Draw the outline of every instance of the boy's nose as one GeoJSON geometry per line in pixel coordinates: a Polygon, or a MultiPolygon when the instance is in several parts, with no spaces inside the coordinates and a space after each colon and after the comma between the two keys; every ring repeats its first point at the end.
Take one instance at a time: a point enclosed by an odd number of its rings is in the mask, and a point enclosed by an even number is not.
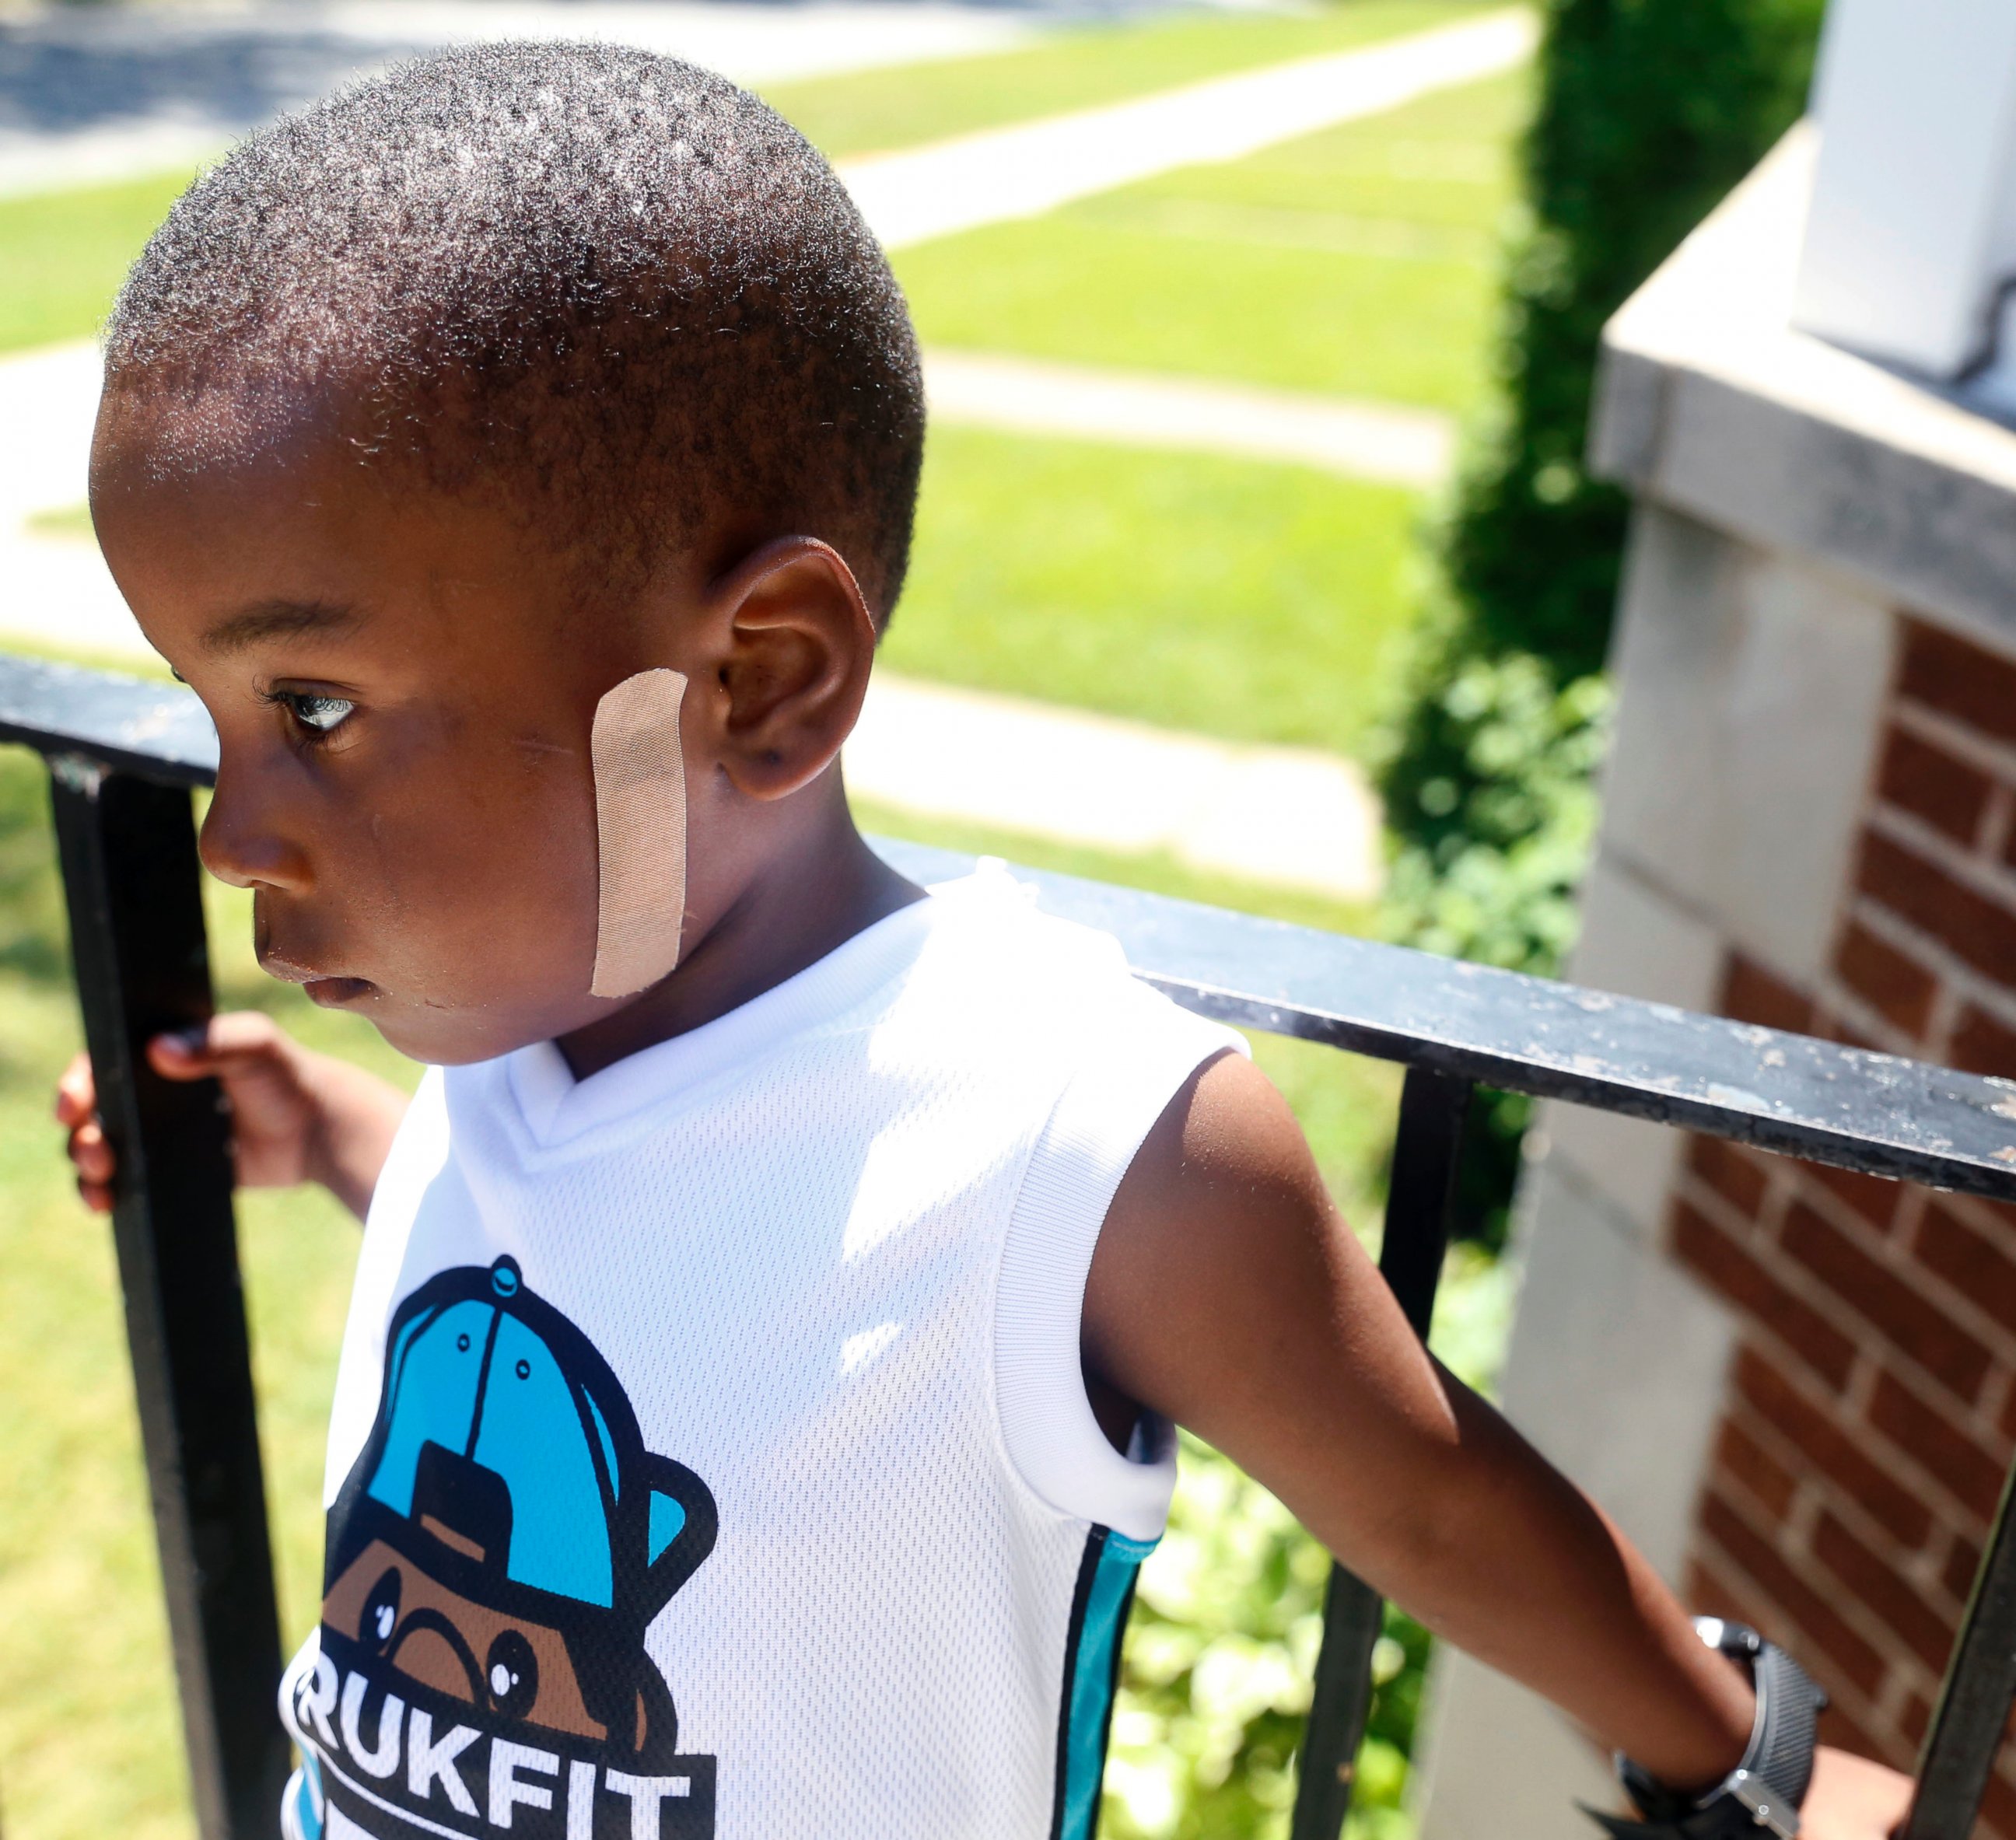
{"type": "Polygon", "coordinates": [[[198,852],[205,866],[221,880],[237,888],[265,887],[298,892],[305,890],[310,880],[307,855],[283,827],[273,822],[274,813],[239,795],[224,772],[220,771],[216,790],[201,826],[198,852]]]}

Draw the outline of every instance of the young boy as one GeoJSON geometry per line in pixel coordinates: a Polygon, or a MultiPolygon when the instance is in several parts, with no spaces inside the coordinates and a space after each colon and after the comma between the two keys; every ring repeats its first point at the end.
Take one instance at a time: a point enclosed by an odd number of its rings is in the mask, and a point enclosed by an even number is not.
{"type": "MultiPolygon", "coordinates": [[[[852,826],[837,763],[904,573],[923,430],[913,337],[887,264],[826,164],[762,104],[689,66],[614,49],[465,49],[374,79],[251,139],[190,189],[136,265],[111,321],[92,497],[104,553],[146,632],[215,718],[221,762],[202,844],[211,870],[253,893],[261,963],[433,1066],[413,1103],[243,1015],[151,1050],[164,1076],[223,1081],[247,1184],[322,1181],[367,1220],[329,1435],[324,1615],[282,1691],[304,1762],[284,1811],[289,1834],[1080,1840],[1092,1830],[1121,1622],[1173,1485],[1171,1423],[1191,1426],[1277,1493],[1338,1557],[1448,1637],[1539,1690],[1634,1761],[1633,1790],[1662,1835],[1748,1831],[1760,1797],[1786,1833],[1812,1750],[1798,1676],[1774,1651],[1717,1653],[1617,1530],[1420,1348],[1328,1198],[1288,1110],[1229,1035],[1135,983],[1111,942],[1037,916],[999,871],[925,894],[881,865],[852,826]]],[[[1903,1811],[1901,1778],[1823,1750],[1804,1809],[1814,1840],[1876,1840],[1903,1811]]],[[[81,1065],[59,1101],[86,1200],[106,1206],[116,1176],[81,1065]]]]}

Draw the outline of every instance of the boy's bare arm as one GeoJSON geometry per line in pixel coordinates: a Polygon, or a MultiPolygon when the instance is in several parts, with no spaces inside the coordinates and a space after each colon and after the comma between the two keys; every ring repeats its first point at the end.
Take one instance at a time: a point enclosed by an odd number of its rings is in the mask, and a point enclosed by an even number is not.
{"type": "MultiPolygon", "coordinates": [[[[1220,1447],[1277,1494],[1342,1561],[1457,1645],[1546,1695],[1605,1744],[1625,1751],[1676,1789],[1713,1784],[1738,1763],[1750,1734],[1754,1699],[1741,1673],[1699,1642],[1682,1607],[1629,1541],[1496,1413],[1423,1351],[1372,1263],[1336,1212],[1287,1104],[1249,1062],[1228,1054],[1210,1064],[1172,1104],[1137,1155],[1110,1210],[1088,1282],[1082,1337],[1089,1373],[1220,1447]]],[[[1813,1840],[1875,1840],[1902,1814],[1909,1784],[1892,1773],[1824,1752],[1806,1807],[1813,1840]]]]}
{"type": "MultiPolygon", "coordinates": [[[[322,1184],[362,1219],[367,1208],[408,1100],[390,1083],[347,1062],[303,1048],[262,1013],[239,1012],[214,1017],[200,1040],[171,1034],[157,1037],[148,1045],[149,1063],[164,1078],[187,1081],[213,1075],[221,1082],[232,1114],[232,1151],[237,1183],[240,1186],[287,1186],[311,1180],[322,1184]]],[[[95,1211],[110,1209],[116,1176],[113,1154],[97,1118],[95,1083],[88,1057],[78,1055],[59,1082],[55,1113],[70,1133],[68,1147],[82,1197],[95,1211]]]]}

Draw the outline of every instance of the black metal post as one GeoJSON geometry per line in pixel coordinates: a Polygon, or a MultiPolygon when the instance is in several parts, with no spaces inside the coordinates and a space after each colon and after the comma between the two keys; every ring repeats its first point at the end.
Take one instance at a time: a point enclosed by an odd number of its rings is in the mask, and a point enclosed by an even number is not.
{"type": "Polygon", "coordinates": [[[69,756],[51,761],[53,805],[87,1042],[93,1060],[101,1120],[119,1161],[113,1226],[199,1827],[204,1840],[249,1840],[274,1832],[288,1757],[274,1701],[281,1669],[280,1642],[233,1214],[228,1125],[216,1083],[170,1083],[150,1071],[142,1051],[150,1035],[207,1020],[212,1003],[190,795],[69,756]]]}
{"type": "Polygon", "coordinates": [[[1903,1840],[1964,1840],[1971,1834],[2016,1698],[2016,1525],[2012,1525],[2012,1500],[2016,1500],[2016,1469],[2006,1481],[1992,1535],[1981,1563],[1920,1763],[1917,1788],[1903,1840]]]}
{"type": "MultiPolygon", "coordinates": [[[[1449,1215],[1471,1083],[1418,1068],[1410,1070],[1404,1083],[1380,1263],[1381,1272],[1417,1334],[1427,1338],[1448,1237],[1449,1215]]],[[[1323,1634],[1301,1759],[1291,1840],[1337,1840],[1349,1810],[1356,1759],[1370,1708],[1372,1655],[1382,1626],[1382,1601],[1377,1592],[1341,1565],[1334,1565],[1326,1590],[1323,1634]]]]}

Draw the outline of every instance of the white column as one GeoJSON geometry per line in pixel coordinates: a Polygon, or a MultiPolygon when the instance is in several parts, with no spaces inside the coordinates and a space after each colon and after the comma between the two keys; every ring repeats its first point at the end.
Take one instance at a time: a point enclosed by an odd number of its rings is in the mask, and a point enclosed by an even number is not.
{"type": "Polygon", "coordinates": [[[1831,0],[1813,99],[1823,139],[1793,316],[1801,329],[1937,378],[1949,379],[1990,351],[1997,291],[2016,275],[2016,5],[2011,0],[1831,0]]]}

